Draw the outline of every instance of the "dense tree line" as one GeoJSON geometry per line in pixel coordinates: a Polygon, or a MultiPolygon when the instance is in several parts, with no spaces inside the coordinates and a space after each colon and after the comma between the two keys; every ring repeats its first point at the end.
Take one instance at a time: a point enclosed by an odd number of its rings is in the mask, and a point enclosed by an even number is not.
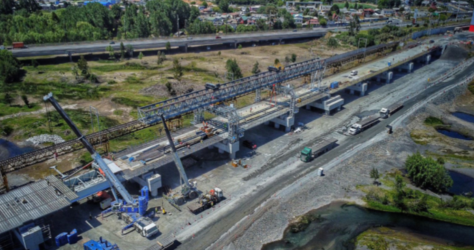
{"type": "MultiPolygon", "coordinates": [[[[110,9],[98,3],[90,3],[83,7],[70,6],[51,12],[43,12],[35,0],[21,0],[17,3],[12,0],[1,0],[0,5],[0,44],[9,45],[13,42],[23,42],[27,44],[78,41],[90,41],[111,39],[115,37],[126,39],[169,36],[180,30],[186,29],[189,34],[210,34],[218,31],[229,32],[235,31],[227,26],[215,27],[212,23],[199,20],[199,8],[191,7],[181,0],[150,0],[146,2],[146,7],[125,3],[125,11],[122,11],[118,5],[113,5],[110,9]],[[12,7],[17,8],[14,14],[12,11],[12,7]]],[[[278,9],[275,1],[268,1],[266,5],[259,10],[259,12],[273,15],[274,27],[270,27],[262,20],[258,20],[256,27],[252,25],[237,27],[237,32],[242,32],[262,30],[295,28],[296,26],[292,15],[284,9],[278,9]],[[276,17],[284,17],[282,21],[276,17]]],[[[228,4],[239,2],[225,0],[217,0],[220,11],[232,11],[228,4]]]]}
{"type": "Polygon", "coordinates": [[[0,85],[13,82],[19,80],[20,77],[22,72],[20,62],[14,57],[10,51],[6,50],[0,50],[0,85]]]}
{"type": "Polygon", "coordinates": [[[443,160],[436,160],[430,157],[424,157],[419,153],[415,153],[407,158],[405,165],[409,176],[416,186],[423,188],[428,188],[433,190],[437,192],[443,192],[448,190],[452,185],[453,181],[449,175],[443,165],[443,160]]]}

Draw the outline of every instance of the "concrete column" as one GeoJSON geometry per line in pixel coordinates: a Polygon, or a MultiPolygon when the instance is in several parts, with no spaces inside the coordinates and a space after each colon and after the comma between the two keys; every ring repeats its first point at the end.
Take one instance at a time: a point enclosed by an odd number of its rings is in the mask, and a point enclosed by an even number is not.
{"type": "Polygon", "coordinates": [[[236,154],[239,150],[239,148],[240,144],[238,140],[233,143],[229,143],[228,148],[229,146],[229,152],[231,159],[235,159],[236,158],[236,154]]]}
{"type": "Polygon", "coordinates": [[[280,125],[281,124],[275,123],[274,122],[274,127],[277,129],[279,129],[280,125]]]}
{"type": "Polygon", "coordinates": [[[72,52],[70,51],[68,51],[68,55],[71,63],[72,61],[73,63],[72,56],[72,52]]]}
{"type": "Polygon", "coordinates": [[[354,95],[354,90],[352,89],[350,89],[350,94],[354,95]]]}
{"type": "Polygon", "coordinates": [[[267,122],[264,122],[264,125],[269,125],[269,121],[265,121],[267,122]]]}
{"type": "Polygon", "coordinates": [[[189,52],[188,51],[188,45],[187,43],[184,47],[185,53],[189,52]]]}
{"type": "Polygon", "coordinates": [[[429,55],[431,54],[427,55],[425,61],[426,59],[426,64],[429,64],[431,59],[431,55],[429,55]]]}
{"type": "Polygon", "coordinates": [[[220,148],[218,148],[218,152],[221,154],[225,153],[224,152],[224,150],[220,148]]]}
{"type": "Polygon", "coordinates": [[[376,79],[377,82],[380,82],[381,80],[380,76],[377,76],[376,79]]]}
{"type": "Polygon", "coordinates": [[[237,47],[237,42],[235,42],[234,45],[234,49],[238,48],[237,47]]]}
{"type": "Polygon", "coordinates": [[[311,108],[311,106],[309,105],[307,105],[304,107],[308,110],[312,109],[311,108]]]}

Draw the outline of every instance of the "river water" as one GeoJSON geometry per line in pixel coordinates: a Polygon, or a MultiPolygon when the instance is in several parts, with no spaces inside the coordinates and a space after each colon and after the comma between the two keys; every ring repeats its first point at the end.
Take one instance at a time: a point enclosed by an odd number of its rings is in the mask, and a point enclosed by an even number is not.
{"type": "Polygon", "coordinates": [[[21,147],[7,140],[1,139],[0,140],[0,160],[4,160],[8,158],[12,157],[25,153],[30,152],[35,150],[35,148],[33,147],[21,147]]]}
{"type": "Polygon", "coordinates": [[[262,250],[294,250],[333,249],[337,250],[342,249],[355,249],[354,241],[359,234],[373,227],[390,227],[396,230],[407,231],[411,233],[415,233],[422,237],[427,237],[431,240],[461,246],[474,246],[474,227],[470,227],[432,220],[427,218],[404,214],[383,212],[367,209],[357,206],[346,206],[339,202],[336,202],[329,205],[313,211],[309,214],[317,215],[321,215],[322,220],[312,222],[305,231],[297,233],[292,233],[286,230],[283,239],[263,246],[262,250]]]}

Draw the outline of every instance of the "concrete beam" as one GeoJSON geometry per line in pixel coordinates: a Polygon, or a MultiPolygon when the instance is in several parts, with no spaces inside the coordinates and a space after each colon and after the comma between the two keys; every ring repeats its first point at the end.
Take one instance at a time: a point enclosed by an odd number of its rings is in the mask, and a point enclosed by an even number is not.
{"type": "Polygon", "coordinates": [[[275,128],[279,129],[280,125],[285,126],[285,131],[288,132],[290,131],[292,126],[294,125],[294,121],[295,121],[294,117],[280,117],[270,120],[275,123],[275,128]]]}
{"type": "Polygon", "coordinates": [[[225,152],[229,153],[232,160],[236,158],[236,154],[239,150],[240,145],[238,140],[236,140],[236,141],[232,143],[228,141],[220,142],[219,142],[213,145],[217,148],[218,148],[218,152],[222,154],[225,152]]]}
{"type": "Polygon", "coordinates": [[[368,87],[368,84],[366,83],[358,83],[355,85],[353,85],[347,88],[350,90],[350,94],[355,94],[355,90],[356,91],[360,93],[360,96],[364,96],[367,91],[368,87]]]}

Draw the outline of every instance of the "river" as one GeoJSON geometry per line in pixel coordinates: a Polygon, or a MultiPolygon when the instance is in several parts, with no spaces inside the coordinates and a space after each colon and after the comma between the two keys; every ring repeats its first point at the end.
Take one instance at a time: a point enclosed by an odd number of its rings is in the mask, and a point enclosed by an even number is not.
{"type": "Polygon", "coordinates": [[[321,215],[321,220],[317,220],[311,223],[307,229],[298,233],[291,233],[286,229],[283,239],[263,246],[262,250],[287,250],[334,249],[355,249],[354,241],[359,234],[373,227],[389,227],[396,230],[407,231],[445,243],[455,244],[459,246],[474,246],[474,227],[470,227],[438,221],[427,218],[405,214],[394,213],[390,213],[367,209],[358,206],[350,205],[345,205],[339,202],[334,202],[329,205],[313,211],[309,214],[316,215],[321,215]]]}

